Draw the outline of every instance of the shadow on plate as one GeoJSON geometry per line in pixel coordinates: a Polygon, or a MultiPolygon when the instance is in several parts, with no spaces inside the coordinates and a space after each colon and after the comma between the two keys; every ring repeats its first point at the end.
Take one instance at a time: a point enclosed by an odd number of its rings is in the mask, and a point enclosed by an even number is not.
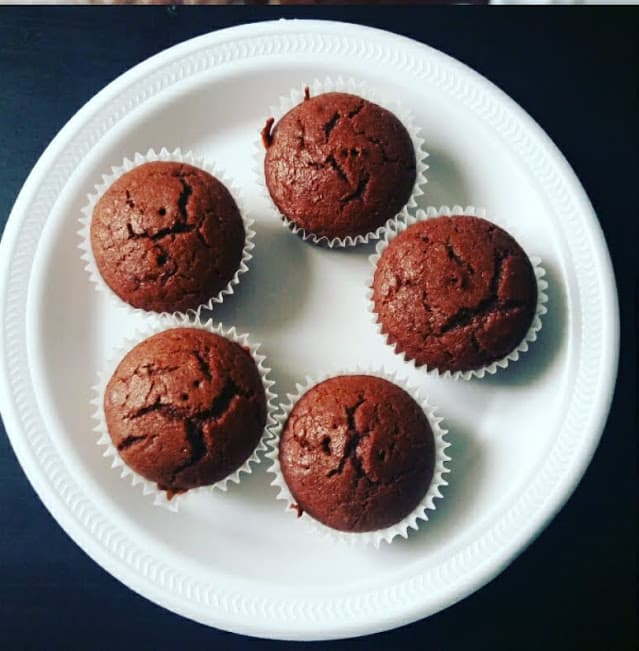
{"type": "Polygon", "coordinates": [[[230,485],[228,490],[223,496],[224,500],[231,502],[246,502],[254,509],[258,509],[284,510],[285,503],[275,499],[279,489],[270,485],[274,477],[271,473],[267,472],[267,468],[271,466],[272,461],[261,453],[261,462],[253,467],[253,471],[250,475],[242,474],[240,483],[236,485],[230,485]]]}
{"type": "Polygon", "coordinates": [[[262,333],[276,330],[285,323],[289,323],[302,313],[310,290],[311,274],[307,245],[291,235],[276,221],[259,221],[252,226],[256,232],[253,259],[249,261],[249,271],[240,278],[240,283],[234,295],[226,298],[223,304],[214,306],[212,314],[214,320],[232,324],[241,324],[241,328],[251,331],[257,327],[262,333]]]}
{"type": "Polygon", "coordinates": [[[530,345],[528,351],[520,356],[518,361],[509,365],[507,369],[500,369],[493,375],[487,375],[480,381],[490,386],[514,385],[519,386],[540,380],[557,357],[566,339],[568,330],[568,323],[567,302],[564,287],[560,276],[552,265],[544,261],[543,266],[546,271],[548,301],[546,305],[548,312],[542,316],[542,328],[538,333],[537,340],[530,345]]]}
{"type": "Polygon", "coordinates": [[[439,149],[426,148],[430,155],[426,161],[429,166],[426,175],[428,182],[423,188],[424,194],[417,199],[418,207],[424,209],[428,206],[438,207],[442,205],[452,206],[456,204],[463,206],[475,204],[470,187],[462,172],[461,168],[455,159],[451,158],[449,154],[439,149]]]}
{"type": "Polygon", "coordinates": [[[451,445],[446,449],[451,459],[446,465],[451,471],[443,476],[449,484],[441,489],[443,497],[435,500],[436,509],[428,512],[428,522],[420,521],[418,531],[411,530],[407,539],[397,538],[389,545],[379,548],[382,553],[390,554],[411,553],[417,548],[424,551],[434,550],[446,544],[452,530],[458,523],[468,519],[467,515],[477,506],[477,486],[481,478],[486,472],[486,459],[480,442],[472,434],[472,428],[467,428],[453,418],[445,416],[444,426],[450,431],[446,438],[451,445]]]}

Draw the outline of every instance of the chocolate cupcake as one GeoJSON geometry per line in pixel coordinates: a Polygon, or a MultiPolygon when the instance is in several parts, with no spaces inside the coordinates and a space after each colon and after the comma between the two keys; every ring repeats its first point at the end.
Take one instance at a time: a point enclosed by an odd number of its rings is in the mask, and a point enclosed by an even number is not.
{"type": "Polygon", "coordinates": [[[539,302],[537,283],[535,270],[526,253],[508,233],[485,219],[468,215],[454,214],[450,216],[438,216],[413,223],[382,246],[372,280],[372,297],[373,309],[389,344],[418,366],[436,369],[441,373],[465,373],[487,368],[514,352],[527,336],[535,320],[537,330],[541,325],[536,314],[539,302]]]}
{"type": "Polygon", "coordinates": [[[344,245],[365,241],[370,236],[379,236],[378,230],[402,211],[423,180],[422,152],[416,160],[416,146],[403,123],[390,111],[356,94],[341,92],[324,92],[311,97],[307,87],[304,100],[286,112],[275,125],[271,117],[261,134],[266,151],[263,170],[267,189],[278,210],[293,231],[314,242],[344,245]]]}
{"type": "MultiPolygon", "coordinates": [[[[437,483],[441,483],[441,452],[437,447],[429,419],[420,405],[405,391],[390,381],[371,375],[340,375],[326,380],[308,389],[291,407],[283,424],[277,452],[275,473],[280,473],[299,514],[306,513],[317,521],[333,529],[351,534],[384,530],[408,517],[425,498],[437,467],[437,483]]],[[[388,538],[400,532],[393,531],[388,538]]],[[[429,500],[432,509],[432,496],[429,500]]]]}
{"type": "Polygon", "coordinates": [[[104,422],[113,445],[121,459],[136,473],[168,493],[169,497],[196,487],[212,485],[224,480],[245,466],[248,459],[253,457],[264,431],[267,419],[267,381],[263,380],[262,357],[256,362],[249,349],[214,332],[197,327],[179,327],[159,332],[141,341],[124,356],[106,385],[103,398],[104,422]]]}
{"type": "Polygon", "coordinates": [[[222,293],[229,293],[230,284],[237,283],[237,273],[245,270],[247,232],[236,203],[226,186],[217,178],[203,169],[187,163],[177,150],[179,160],[156,160],[145,162],[122,174],[107,187],[92,211],[89,236],[91,253],[101,278],[118,297],[135,308],[160,312],[187,312],[216,298],[219,303],[222,293]]]}

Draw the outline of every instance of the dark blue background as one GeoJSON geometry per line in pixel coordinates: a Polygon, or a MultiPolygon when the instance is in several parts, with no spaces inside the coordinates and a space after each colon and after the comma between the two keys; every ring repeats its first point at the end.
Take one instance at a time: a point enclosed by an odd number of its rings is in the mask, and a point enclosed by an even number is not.
{"type": "MultiPolygon", "coordinates": [[[[615,266],[621,300],[623,330],[619,379],[609,422],[593,462],[571,500],[541,536],[503,574],[471,597],[435,616],[399,630],[362,639],[316,645],[340,649],[581,649],[606,650],[635,648],[636,568],[636,345],[636,264],[631,257],[637,242],[639,147],[637,86],[639,13],[631,9],[428,7],[257,8],[243,7],[9,8],[0,8],[0,223],[3,227],[21,184],[52,137],[84,102],[125,70],[153,54],[189,37],[235,24],[283,16],[333,18],[377,26],[418,39],[455,56],[491,79],[525,108],[552,137],[578,174],[599,215],[615,266]]],[[[122,586],[82,553],[47,513],[26,480],[2,431],[0,435],[0,479],[4,491],[0,506],[0,647],[7,649],[106,649],[239,648],[278,649],[296,645],[249,639],[203,627],[162,610],[122,586]]]]}

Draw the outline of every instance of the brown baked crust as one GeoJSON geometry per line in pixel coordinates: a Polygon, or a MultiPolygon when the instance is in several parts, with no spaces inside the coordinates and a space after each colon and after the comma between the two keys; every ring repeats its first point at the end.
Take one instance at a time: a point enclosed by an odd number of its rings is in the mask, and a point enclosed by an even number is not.
{"type": "Polygon", "coordinates": [[[398,522],[413,510],[426,493],[433,476],[435,453],[434,438],[427,418],[421,408],[405,391],[388,381],[367,375],[351,375],[331,378],[310,389],[294,406],[283,429],[279,445],[279,458],[283,476],[300,509],[326,525],[339,530],[354,532],[378,530],[398,522]]]}
{"type": "Polygon", "coordinates": [[[282,117],[271,132],[268,123],[263,138],[267,148],[264,165],[266,183],[271,197],[282,214],[300,227],[320,237],[345,237],[374,231],[399,212],[408,201],[416,178],[415,152],[409,135],[402,123],[389,111],[360,97],[343,93],[326,93],[305,100],[282,117]]]}
{"type": "Polygon", "coordinates": [[[126,354],[109,381],[104,395],[104,411],[110,436],[124,461],[134,470],[163,489],[173,493],[218,482],[241,466],[254,450],[262,434],[266,420],[266,398],[260,375],[252,356],[241,346],[213,333],[194,328],[176,328],[155,335],[143,341],[126,354]]]}
{"type": "Polygon", "coordinates": [[[411,226],[391,241],[378,262],[373,281],[373,299],[375,311],[389,342],[417,364],[452,372],[477,369],[504,357],[517,347],[525,336],[534,316],[537,299],[537,287],[533,268],[525,252],[509,234],[486,220],[467,215],[427,219],[411,226]]]}
{"type": "Polygon", "coordinates": [[[122,299],[137,308],[162,312],[185,311],[206,302],[226,286],[240,266],[245,234],[241,216],[231,195],[221,182],[203,170],[179,162],[152,162],[141,165],[124,174],[109,187],[95,207],[91,224],[91,244],[98,268],[107,285],[122,299]]]}

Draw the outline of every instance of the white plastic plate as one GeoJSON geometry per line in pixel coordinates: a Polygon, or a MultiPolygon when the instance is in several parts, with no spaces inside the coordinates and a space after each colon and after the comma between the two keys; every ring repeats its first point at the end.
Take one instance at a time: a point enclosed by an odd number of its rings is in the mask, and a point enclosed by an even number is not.
{"type": "Polygon", "coordinates": [[[586,195],[562,155],[526,113],[493,85],[460,63],[424,45],[381,31],[334,22],[280,21],[237,27],[199,37],[154,56],[113,82],[77,113],[49,146],[26,181],[12,212],[0,248],[0,405],[12,445],[36,492],[65,531],[99,564],[131,588],[164,607],[206,624],[250,635],[295,639],[344,637],[388,629],[434,613],[477,589],[506,567],[564,503],[585,470],[602,431],[611,399],[618,353],[618,314],[613,274],[603,237],[586,195]],[[480,381],[460,382],[427,376],[406,366],[406,373],[440,410],[450,428],[451,481],[435,514],[417,533],[378,550],[335,547],[312,535],[276,500],[263,466],[227,494],[187,496],[177,514],[153,506],[151,498],[121,479],[101,455],[91,428],[90,388],[106,355],[136,325],[136,318],[119,311],[89,283],[76,245],[79,211],[100,175],[127,155],[152,147],[178,147],[217,161],[245,187],[256,231],[255,257],[236,294],[214,311],[215,318],[261,340],[281,396],[307,373],[314,375],[328,367],[375,364],[402,371],[405,367],[375,333],[366,313],[365,284],[372,245],[347,252],[313,248],[290,234],[274,217],[251,174],[251,146],[280,93],[325,75],[361,78],[387,96],[398,96],[422,126],[430,159],[429,180],[419,205],[475,204],[508,222],[527,251],[542,258],[550,285],[548,310],[539,339],[516,365],[480,381]]]}

